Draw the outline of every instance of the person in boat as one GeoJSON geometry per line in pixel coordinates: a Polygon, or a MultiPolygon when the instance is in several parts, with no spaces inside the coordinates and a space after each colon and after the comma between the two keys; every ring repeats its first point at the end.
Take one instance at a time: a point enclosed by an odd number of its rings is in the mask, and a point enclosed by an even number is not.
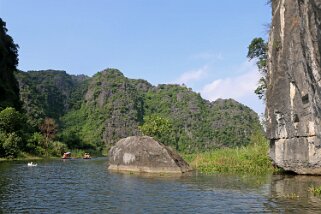
{"type": "Polygon", "coordinates": [[[64,153],[62,158],[64,159],[68,159],[71,158],[71,152],[66,152],[64,153]]]}
{"type": "Polygon", "coordinates": [[[91,159],[91,157],[89,153],[85,153],[83,157],[85,159],[91,159]]]}

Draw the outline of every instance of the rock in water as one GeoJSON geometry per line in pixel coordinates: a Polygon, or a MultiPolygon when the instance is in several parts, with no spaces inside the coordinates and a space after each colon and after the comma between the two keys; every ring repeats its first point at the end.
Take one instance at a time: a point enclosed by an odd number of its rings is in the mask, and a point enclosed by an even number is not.
{"type": "Polygon", "coordinates": [[[321,174],[321,70],[320,66],[321,42],[321,0],[272,0],[272,21],[269,44],[268,61],[268,76],[267,103],[266,113],[267,119],[267,133],[271,143],[270,155],[276,164],[286,170],[293,171],[300,174],[321,174]]]}
{"type": "Polygon", "coordinates": [[[108,169],[112,170],[123,171],[141,172],[164,173],[183,173],[191,170],[191,167],[175,152],[171,150],[164,145],[156,141],[152,138],[147,136],[132,136],[120,140],[113,146],[109,152],[109,165],[108,169]]]}

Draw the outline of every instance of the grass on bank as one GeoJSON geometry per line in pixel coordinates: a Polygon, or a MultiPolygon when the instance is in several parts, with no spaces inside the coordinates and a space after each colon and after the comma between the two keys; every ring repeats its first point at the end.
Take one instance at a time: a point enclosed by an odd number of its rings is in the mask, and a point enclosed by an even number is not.
{"type": "MultiPolygon", "coordinates": [[[[13,158],[0,158],[0,163],[1,161],[18,160],[32,160],[51,159],[60,159],[63,155],[64,154],[58,155],[47,155],[49,156],[43,155],[36,155],[25,152],[20,152],[17,157],[13,158]]],[[[73,149],[68,151],[72,152],[71,153],[71,157],[76,159],[83,158],[83,157],[85,153],[89,153],[91,156],[92,157],[104,157],[105,155],[98,151],[94,150],[87,150],[77,149],[73,149]]]]}
{"type": "MultiPolygon", "coordinates": [[[[46,158],[43,156],[38,156],[24,152],[20,152],[17,157],[11,158],[0,158],[0,161],[18,160],[38,160],[46,158]]],[[[50,158],[52,158],[51,156],[50,158]]]]}
{"type": "Polygon", "coordinates": [[[308,191],[313,193],[317,195],[321,195],[321,186],[310,186],[308,190],[308,191]]]}
{"type": "Polygon", "coordinates": [[[267,140],[262,133],[258,132],[251,137],[251,143],[247,146],[235,148],[224,148],[202,153],[196,154],[187,155],[183,155],[185,160],[190,163],[191,166],[199,172],[207,174],[222,173],[228,173],[235,174],[233,173],[244,174],[263,174],[272,173],[278,171],[273,166],[268,154],[269,149],[269,145],[267,140]]]}

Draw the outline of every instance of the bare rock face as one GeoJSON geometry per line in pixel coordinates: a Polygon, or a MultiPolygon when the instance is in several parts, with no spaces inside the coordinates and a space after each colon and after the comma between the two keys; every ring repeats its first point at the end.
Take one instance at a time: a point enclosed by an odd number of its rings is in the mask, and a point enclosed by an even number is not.
{"type": "Polygon", "coordinates": [[[268,65],[269,70],[268,77],[267,104],[266,112],[267,118],[267,133],[271,143],[270,155],[276,164],[286,170],[293,171],[300,174],[321,174],[321,70],[320,66],[321,44],[321,0],[272,0],[272,10],[273,16],[269,42],[268,65]]]}
{"type": "Polygon", "coordinates": [[[147,136],[132,136],[120,140],[113,146],[109,152],[109,165],[108,169],[112,170],[123,171],[141,172],[162,173],[183,173],[191,170],[191,167],[175,152],[171,150],[164,145],[156,141],[152,138],[147,136]]]}

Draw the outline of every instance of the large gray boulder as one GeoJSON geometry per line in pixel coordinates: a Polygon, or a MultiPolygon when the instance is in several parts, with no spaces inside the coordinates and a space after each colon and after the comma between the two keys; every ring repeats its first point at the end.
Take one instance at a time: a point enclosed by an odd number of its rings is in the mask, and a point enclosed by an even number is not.
{"type": "Polygon", "coordinates": [[[170,149],[164,145],[156,141],[152,138],[147,136],[132,136],[120,140],[113,146],[109,152],[109,165],[108,169],[112,170],[123,171],[140,172],[163,173],[183,173],[191,170],[191,167],[175,152],[170,149]]]}
{"type": "Polygon", "coordinates": [[[321,174],[321,70],[320,66],[321,44],[321,0],[272,0],[272,20],[269,44],[268,61],[268,65],[267,106],[266,110],[267,122],[267,131],[268,137],[271,141],[270,155],[275,164],[287,170],[302,174],[321,174]]]}

